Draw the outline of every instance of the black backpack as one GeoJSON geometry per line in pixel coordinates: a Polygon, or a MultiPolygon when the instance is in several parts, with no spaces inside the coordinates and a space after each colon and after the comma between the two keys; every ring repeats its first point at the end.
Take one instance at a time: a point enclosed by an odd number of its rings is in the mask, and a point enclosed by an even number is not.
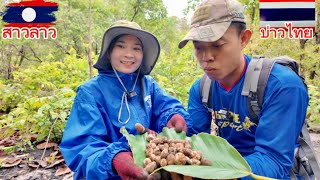
{"type": "MultiPolygon", "coordinates": [[[[259,121],[258,117],[263,103],[265,90],[268,79],[274,64],[276,63],[287,67],[295,72],[304,82],[304,78],[299,75],[299,66],[297,62],[293,59],[287,56],[283,56],[272,59],[267,59],[262,56],[253,56],[251,61],[248,66],[246,71],[244,83],[242,91],[242,95],[247,97],[247,108],[250,116],[253,122],[258,125],[259,121]]],[[[306,180],[313,179],[320,179],[320,169],[319,164],[317,159],[311,142],[309,133],[307,127],[306,121],[304,124],[298,140],[301,146],[295,149],[295,156],[294,165],[291,170],[290,175],[291,179],[297,179],[296,174],[298,174],[306,180]]],[[[200,91],[202,100],[202,104],[207,108],[209,112],[213,112],[212,105],[212,101],[208,101],[212,96],[212,82],[208,76],[205,74],[201,77],[200,84],[200,91]]]]}

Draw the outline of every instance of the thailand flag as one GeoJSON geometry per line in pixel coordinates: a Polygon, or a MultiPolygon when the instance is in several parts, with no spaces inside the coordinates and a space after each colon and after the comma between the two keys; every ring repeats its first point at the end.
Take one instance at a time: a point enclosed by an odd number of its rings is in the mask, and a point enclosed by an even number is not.
{"type": "Polygon", "coordinates": [[[292,23],[292,27],[299,28],[315,28],[315,0],[260,0],[260,28],[265,27],[268,25],[275,28],[284,27],[287,22],[292,23]]]}
{"type": "Polygon", "coordinates": [[[4,15],[2,19],[5,23],[6,28],[7,27],[49,27],[55,25],[56,18],[55,17],[53,13],[54,12],[58,10],[58,3],[54,2],[48,2],[44,0],[24,0],[26,1],[16,2],[10,3],[6,5],[6,9],[4,13],[4,15]]]}

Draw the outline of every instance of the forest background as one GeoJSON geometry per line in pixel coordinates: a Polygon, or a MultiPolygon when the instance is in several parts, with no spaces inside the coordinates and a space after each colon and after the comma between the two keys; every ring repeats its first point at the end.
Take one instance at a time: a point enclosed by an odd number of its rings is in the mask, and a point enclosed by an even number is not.
{"type": "MultiPolygon", "coordinates": [[[[41,39],[37,40],[17,39],[11,40],[1,39],[0,46],[0,136],[9,136],[19,134],[19,142],[11,146],[3,147],[6,151],[17,150],[23,150],[47,138],[50,132],[50,140],[59,143],[75,96],[77,87],[98,73],[92,66],[99,56],[102,37],[109,25],[116,20],[125,19],[139,23],[143,28],[155,34],[161,44],[161,53],[158,61],[151,75],[166,91],[180,100],[187,106],[188,92],[191,85],[203,72],[194,57],[192,45],[190,43],[183,49],[178,49],[177,44],[185,35],[189,29],[188,18],[169,17],[166,8],[161,0],[93,0],[86,1],[69,0],[59,0],[59,9],[55,14],[57,19],[56,24],[58,39],[41,39]]],[[[316,1],[316,14],[317,18],[316,31],[313,39],[306,40],[292,39],[273,39],[261,40],[259,32],[259,1],[253,0],[240,0],[246,7],[249,28],[253,29],[253,37],[249,45],[245,50],[245,54],[252,55],[260,54],[270,58],[282,55],[287,55],[297,60],[301,67],[301,74],[305,77],[309,90],[310,100],[307,117],[310,126],[316,126],[320,124],[320,88],[319,66],[320,54],[319,50],[320,42],[320,1],[316,1]]],[[[188,7],[184,10],[186,14],[194,9],[200,0],[188,0],[188,7]]],[[[0,7],[0,12],[4,12],[5,6],[4,2],[0,7]]],[[[3,22],[0,22],[0,27],[3,27],[3,22]]]]}

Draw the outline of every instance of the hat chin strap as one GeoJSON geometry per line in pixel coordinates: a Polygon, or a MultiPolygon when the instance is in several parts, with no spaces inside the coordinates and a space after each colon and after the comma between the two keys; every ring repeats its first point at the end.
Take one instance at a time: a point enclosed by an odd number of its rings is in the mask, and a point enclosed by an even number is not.
{"type": "Polygon", "coordinates": [[[116,69],[111,65],[113,70],[115,73],[117,78],[122,86],[124,90],[121,100],[120,109],[118,115],[118,122],[122,124],[127,124],[129,122],[131,115],[130,108],[128,104],[128,94],[130,99],[131,98],[137,95],[135,91],[134,90],[140,73],[141,67],[140,65],[138,72],[138,73],[133,86],[132,90],[128,92],[121,79],[118,74],[116,69]],[[122,111],[122,106],[125,102],[128,113],[128,117],[129,116],[127,120],[123,121],[120,119],[122,111]]]}

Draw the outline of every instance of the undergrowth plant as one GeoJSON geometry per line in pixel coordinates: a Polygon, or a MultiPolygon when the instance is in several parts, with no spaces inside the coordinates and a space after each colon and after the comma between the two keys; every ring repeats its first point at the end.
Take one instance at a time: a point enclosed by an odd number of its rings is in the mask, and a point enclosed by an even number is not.
{"type": "Polygon", "coordinates": [[[0,119],[0,128],[5,131],[0,136],[12,136],[18,131],[21,137],[20,148],[28,144],[31,146],[29,135],[37,135],[37,140],[39,141],[45,139],[48,135],[51,125],[53,128],[50,138],[51,141],[58,142],[61,140],[63,130],[69,114],[77,88],[80,84],[89,79],[87,60],[77,58],[71,55],[65,58],[63,62],[44,62],[37,66],[31,66],[26,69],[22,69],[14,73],[14,80],[5,84],[1,84],[0,89],[0,111],[4,112],[9,111],[9,113],[1,116],[0,119]]]}
{"type": "Polygon", "coordinates": [[[320,92],[318,87],[313,85],[308,85],[309,101],[309,106],[307,112],[307,117],[308,123],[311,127],[314,126],[319,126],[320,120],[320,92]]]}

